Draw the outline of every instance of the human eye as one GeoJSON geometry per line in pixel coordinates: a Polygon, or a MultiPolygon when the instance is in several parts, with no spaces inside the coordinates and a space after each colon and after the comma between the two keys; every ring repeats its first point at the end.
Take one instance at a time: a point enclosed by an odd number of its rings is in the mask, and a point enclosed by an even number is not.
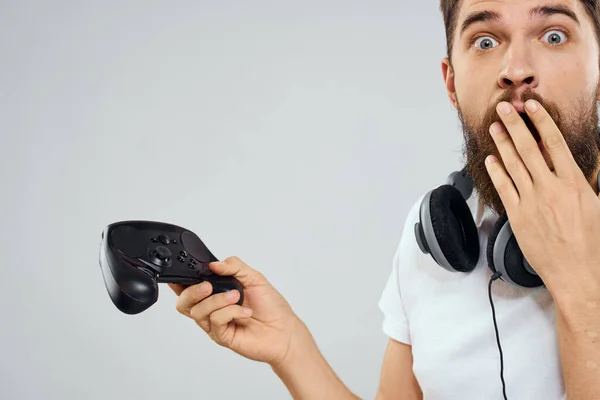
{"type": "Polygon", "coordinates": [[[566,40],[568,39],[568,35],[564,31],[556,29],[554,29],[549,31],[544,34],[544,39],[548,41],[550,45],[555,46],[561,44],[566,40]]]}
{"type": "Polygon", "coordinates": [[[486,50],[491,48],[495,45],[498,44],[492,37],[488,36],[480,36],[473,39],[471,45],[474,46],[477,51],[481,51],[486,50]]]}

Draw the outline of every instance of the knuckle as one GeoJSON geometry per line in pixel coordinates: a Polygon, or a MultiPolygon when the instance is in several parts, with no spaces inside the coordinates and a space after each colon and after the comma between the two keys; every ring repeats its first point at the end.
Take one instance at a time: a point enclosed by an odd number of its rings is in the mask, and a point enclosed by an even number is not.
{"type": "Polygon", "coordinates": [[[537,115],[535,117],[535,121],[538,123],[544,124],[547,122],[548,122],[549,115],[547,113],[541,112],[543,113],[537,113],[537,115]]]}
{"type": "Polygon", "coordinates": [[[511,139],[510,136],[506,129],[501,130],[503,131],[497,133],[496,136],[496,141],[497,141],[501,144],[505,143],[512,140],[511,139]]]}
{"type": "Polygon", "coordinates": [[[181,314],[186,315],[186,311],[185,307],[181,298],[179,298],[176,302],[175,307],[177,311],[181,314]]]}
{"type": "Polygon", "coordinates": [[[225,262],[232,263],[232,264],[236,264],[241,263],[241,259],[239,257],[235,256],[230,256],[225,259],[225,262]]]}
{"type": "Polygon", "coordinates": [[[191,307],[189,312],[193,319],[200,319],[204,317],[211,310],[210,303],[210,299],[206,299],[197,303],[192,307],[191,307]]]}
{"type": "Polygon", "coordinates": [[[220,319],[220,315],[221,313],[217,311],[215,311],[209,315],[209,320],[212,326],[213,324],[218,326],[220,319]]]}
{"type": "Polygon", "coordinates": [[[209,333],[210,331],[210,325],[208,322],[204,321],[196,321],[197,325],[206,332],[209,333]]]}
{"type": "Polygon", "coordinates": [[[521,172],[522,168],[522,163],[519,161],[514,161],[510,162],[510,171],[514,172],[512,173],[517,173],[521,172]]]}
{"type": "Polygon", "coordinates": [[[191,318],[195,320],[198,324],[199,323],[206,317],[206,312],[202,309],[204,308],[197,306],[192,307],[189,312],[191,318]]]}
{"type": "Polygon", "coordinates": [[[198,307],[196,306],[194,307],[192,307],[189,312],[191,318],[197,321],[198,321],[201,319],[201,315],[199,313],[200,311],[198,307]]]}
{"type": "Polygon", "coordinates": [[[563,144],[562,138],[557,135],[552,135],[552,136],[545,138],[543,142],[545,148],[549,150],[557,150],[562,148],[563,144]]]}
{"type": "Polygon", "coordinates": [[[514,112],[510,112],[505,118],[506,120],[506,124],[511,126],[515,126],[521,122],[522,122],[522,118],[521,117],[518,113],[514,112]]]}
{"type": "Polygon", "coordinates": [[[227,300],[225,296],[226,293],[217,293],[206,298],[200,301],[194,306],[190,309],[190,315],[192,315],[194,319],[200,319],[204,318],[208,315],[212,315],[218,310],[227,304],[227,300]]]}
{"type": "Polygon", "coordinates": [[[250,270],[246,276],[246,280],[248,284],[253,285],[264,285],[268,283],[268,281],[266,277],[260,272],[256,270],[250,270]]]}
{"type": "Polygon", "coordinates": [[[262,272],[255,270],[254,271],[253,269],[252,274],[257,281],[262,282],[266,281],[266,278],[262,272]]]}
{"type": "Polygon", "coordinates": [[[521,156],[526,157],[530,157],[534,154],[536,149],[535,150],[533,146],[526,145],[525,145],[518,147],[518,152],[521,156]]]}
{"type": "Polygon", "coordinates": [[[504,181],[498,185],[498,192],[501,193],[507,193],[510,188],[510,187],[509,183],[504,181]]]}

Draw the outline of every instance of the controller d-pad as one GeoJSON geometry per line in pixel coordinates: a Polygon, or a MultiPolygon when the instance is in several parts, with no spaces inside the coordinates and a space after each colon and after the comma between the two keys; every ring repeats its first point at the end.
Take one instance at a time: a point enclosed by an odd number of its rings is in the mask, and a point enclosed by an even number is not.
{"type": "Polygon", "coordinates": [[[170,239],[167,235],[162,234],[158,236],[158,241],[166,245],[170,244],[171,240],[170,239]]]}

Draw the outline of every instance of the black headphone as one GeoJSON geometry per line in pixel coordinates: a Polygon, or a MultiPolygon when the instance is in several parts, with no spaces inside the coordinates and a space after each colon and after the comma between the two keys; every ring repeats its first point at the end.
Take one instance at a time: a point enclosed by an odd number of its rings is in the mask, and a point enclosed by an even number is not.
{"type": "MultiPolygon", "coordinates": [[[[480,254],[480,249],[478,231],[470,209],[466,201],[472,194],[474,185],[472,180],[468,175],[465,167],[460,171],[456,171],[449,175],[447,183],[428,192],[424,197],[420,206],[419,220],[414,227],[415,236],[419,247],[424,254],[430,254],[437,264],[449,271],[467,273],[475,270],[480,254]]],[[[506,215],[501,215],[495,224],[488,239],[487,250],[488,265],[492,272],[500,274],[500,278],[506,282],[519,287],[533,288],[543,286],[543,282],[522,254],[506,215]]]]}
{"type": "MultiPolygon", "coordinates": [[[[473,193],[474,183],[465,168],[448,175],[447,183],[427,192],[420,205],[419,220],[414,226],[415,237],[421,251],[425,254],[430,254],[437,264],[449,271],[468,273],[476,268],[480,255],[479,234],[470,209],[466,201],[473,193]]],[[[511,228],[508,218],[505,214],[499,217],[492,229],[488,238],[486,255],[489,268],[493,272],[488,288],[501,364],[500,371],[504,398],[507,399],[503,372],[503,357],[492,298],[491,283],[498,278],[517,287],[530,288],[544,287],[544,283],[524,257],[511,228]]],[[[598,177],[598,188],[600,192],[600,171],[598,177]]]]}

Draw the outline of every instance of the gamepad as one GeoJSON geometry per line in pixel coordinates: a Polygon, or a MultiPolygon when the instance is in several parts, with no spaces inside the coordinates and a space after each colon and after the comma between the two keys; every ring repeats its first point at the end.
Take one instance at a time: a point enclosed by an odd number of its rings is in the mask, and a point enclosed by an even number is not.
{"type": "Polygon", "coordinates": [[[122,312],[128,314],[137,314],[146,310],[158,300],[158,283],[175,283],[187,286],[207,281],[211,283],[213,288],[212,295],[236,289],[241,293],[237,305],[243,304],[243,291],[241,283],[233,277],[217,275],[208,268],[208,264],[218,260],[195,233],[182,227],[162,222],[148,221],[123,221],[110,224],[102,231],[99,261],[106,288],[113,303],[122,312]]]}

